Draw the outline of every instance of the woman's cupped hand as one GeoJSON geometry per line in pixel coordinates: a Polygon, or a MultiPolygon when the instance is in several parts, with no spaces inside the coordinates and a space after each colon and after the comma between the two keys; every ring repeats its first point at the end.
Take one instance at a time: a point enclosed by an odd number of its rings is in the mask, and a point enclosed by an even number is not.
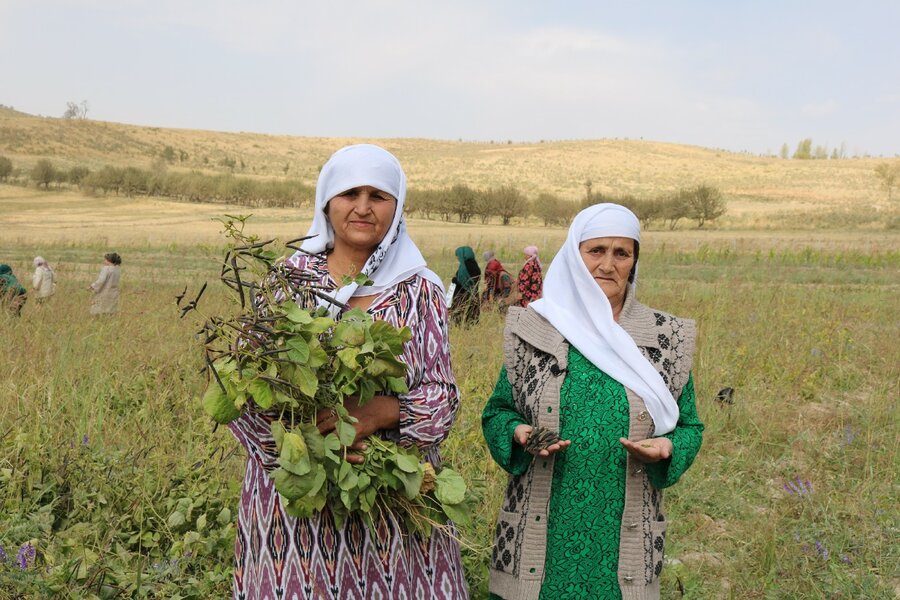
{"type": "Polygon", "coordinates": [[[651,438],[635,441],[631,441],[625,438],[620,438],[620,442],[631,456],[644,463],[653,463],[668,459],[672,456],[673,446],[671,440],[662,437],[658,438],[651,438]]]}

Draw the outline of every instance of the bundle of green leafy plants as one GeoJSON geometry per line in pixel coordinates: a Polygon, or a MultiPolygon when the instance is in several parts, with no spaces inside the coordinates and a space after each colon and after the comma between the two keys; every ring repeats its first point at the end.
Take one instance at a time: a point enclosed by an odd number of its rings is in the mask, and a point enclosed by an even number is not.
{"type": "MultiPolygon", "coordinates": [[[[408,367],[399,358],[412,333],[407,327],[397,328],[360,310],[329,311],[329,303],[335,303],[310,276],[292,268],[272,249],[275,240],[263,241],[243,233],[247,217],[230,217],[223,222],[231,242],[223,264],[221,279],[230,289],[238,309],[233,315],[207,316],[201,330],[209,384],[202,398],[204,409],[217,423],[228,424],[247,412],[260,412],[269,423],[278,453],[278,467],[270,473],[290,515],[307,518],[327,508],[340,525],[349,515],[360,515],[372,526],[388,512],[405,520],[409,528],[427,535],[434,526],[444,527],[450,520],[467,523],[473,500],[461,475],[449,468],[437,469],[423,460],[418,448],[402,446],[373,434],[365,440],[365,450],[350,449],[357,437],[356,420],[344,405],[351,396],[362,406],[378,393],[401,394],[408,392],[405,377],[408,367]],[[335,430],[323,435],[316,424],[323,409],[336,418],[335,430]],[[363,455],[362,463],[347,461],[350,452],[363,455]]],[[[178,297],[183,316],[197,310],[205,285],[194,300],[185,303],[185,293],[178,297]]],[[[298,239],[284,244],[296,251],[298,239]]],[[[366,284],[364,275],[354,281],[366,284]]]]}

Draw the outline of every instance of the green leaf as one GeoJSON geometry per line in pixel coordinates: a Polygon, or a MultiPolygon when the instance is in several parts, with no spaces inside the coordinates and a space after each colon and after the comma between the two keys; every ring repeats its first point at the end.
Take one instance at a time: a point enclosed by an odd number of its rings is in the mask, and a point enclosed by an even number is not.
{"type": "Polygon", "coordinates": [[[196,527],[197,531],[202,531],[206,528],[207,524],[207,518],[205,514],[201,514],[196,521],[196,527]]]}
{"type": "Polygon", "coordinates": [[[271,387],[268,383],[260,379],[255,379],[248,385],[248,390],[252,396],[255,402],[261,409],[266,410],[270,408],[273,405],[275,397],[271,387]]]}
{"type": "Polygon", "coordinates": [[[311,458],[318,461],[324,458],[325,448],[325,440],[316,426],[309,423],[303,423],[299,427],[307,447],[308,452],[311,458]]]}
{"type": "Polygon", "coordinates": [[[270,475],[275,485],[275,489],[283,496],[289,500],[294,500],[305,496],[311,489],[314,479],[310,477],[298,475],[290,472],[284,468],[280,467],[273,470],[270,475]]]}
{"type": "Polygon", "coordinates": [[[348,347],[340,350],[336,353],[337,357],[348,367],[352,369],[358,367],[356,359],[360,352],[358,348],[348,347]]]}
{"type": "Polygon", "coordinates": [[[175,529],[183,525],[186,521],[185,516],[181,511],[175,511],[169,516],[167,520],[167,524],[169,528],[175,529]]]}
{"type": "Polygon", "coordinates": [[[325,350],[317,340],[315,340],[309,344],[310,348],[310,355],[307,362],[308,366],[313,369],[317,369],[328,363],[329,357],[325,350]]]}
{"type": "Polygon", "coordinates": [[[270,428],[272,434],[276,445],[277,450],[280,452],[282,448],[283,440],[286,430],[282,422],[278,420],[276,420],[271,423],[270,428]]]}
{"type": "Polygon", "coordinates": [[[305,364],[309,360],[310,354],[310,350],[309,345],[305,339],[301,336],[297,335],[292,337],[286,342],[286,346],[290,349],[287,354],[288,358],[293,361],[298,363],[305,364]]]}
{"type": "Polygon", "coordinates": [[[214,367],[217,373],[221,376],[225,376],[235,371],[237,367],[237,363],[233,359],[230,358],[226,359],[222,359],[218,360],[214,363],[214,367]]]}
{"type": "Polygon", "coordinates": [[[296,365],[293,382],[299,387],[302,393],[310,398],[314,398],[319,384],[317,377],[310,367],[300,365],[296,365]]]}
{"type": "Polygon", "coordinates": [[[240,412],[236,409],[233,400],[232,402],[214,379],[208,386],[205,392],[202,400],[204,409],[217,423],[223,424],[227,424],[236,419],[240,416],[240,412]]]}
{"type": "Polygon", "coordinates": [[[287,302],[281,307],[284,309],[286,317],[290,320],[296,323],[307,324],[312,323],[314,319],[313,318],[309,311],[300,307],[295,303],[291,302],[287,302]]]}
{"type": "Polygon", "coordinates": [[[467,525],[471,523],[471,511],[464,508],[459,504],[443,504],[442,502],[441,507],[449,518],[457,524],[462,525],[467,525]]]}
{"type": "Polygon", "coordinates": [[[374,397],[376,390],[374,382],[368,379],[361,379],[358,383],[358,401],[360,406],[364,405],[374,397]]]}
{"type": "Polygon", "coordinates": [[[388,390],[393,393],[400,394],[404,394],[409,392],[409,390],[405,378],[399,377],[387,377],[386,381],[388,385],[388,390]]]}
{"type": "Polygon", "coordinates": [[[352,424],[344,421],[338,420],[335,425],[336,432],[340,441],[343,446],[348,446],[353,444],[357,435],[357,430],[352,424]]]}
{"type": "Polygon", "coordinates": [[[230,509],[226,507],[222,509],[219,513],[216,518],[217,523],[222,526],[226,526],[230,523],[232,518],[230,509]]]}
{"type": "Polygon", "coordinates": [[[436,477],[435,497],[443,504],[448,504],[453,505],[461,503],[465,499],[466,489],[466,485],[464,479],[456,472],[449,468],[444,468],[436,477]]]}
{"type": "Polygon", "coordinates": [[[346,346],[361,346],[365,341],[365,328],[362,323],[354,322],[340,321],[335,328],[333,339],[335,344],[346,346]]]}
{"type": "Polygon", "coordinates": [[[319,335],[326,332],[335,325],[334,320],[329,317],[320,316],[315,318],[311,323],[303,325],[303,331],[310,333],[314,335],[319,335]]]}
{"type": "Polygon", "coordinates": [[[399,453],[394,458],[395,461],[400,470],[407,473],[414,473],[418,472],[422,469],[421,465],[416,457],[408,454],[399,453]]]}
{"type": "Polygon", "coordinates": [[[281,452],[277,463],[286,470],[296,475],[305,475],[311,471],[311,465],[307,448],[303,437],[294,431],[285,434],[283,439],[281,452]]]}
{"type": "Polygon", "coordinates": [[[416,473],[410,473],[400,471],[396,472],[404,487],[404,495],[409,499],[415,499],[419,494],[424,475],[420,472],[416,473]]]}

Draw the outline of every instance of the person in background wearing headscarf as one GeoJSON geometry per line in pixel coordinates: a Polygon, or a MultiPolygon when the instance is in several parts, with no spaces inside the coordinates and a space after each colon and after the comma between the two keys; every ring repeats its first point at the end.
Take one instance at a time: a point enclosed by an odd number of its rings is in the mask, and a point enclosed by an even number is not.
{"type": "Polygon", "coordinates": [[[112,252],[104,255],[103,265],[96,281],[88,287],[93,293],[90,310],[91,315],[114,314],[118,311],[119,293],[119,283],[121,275],[120,266],[122,261],[118,253],[112,252]]]}
{"type": "Polygon", "coordinates": [[[50,267],[47,261],[42,257],[39,256],[34,258],[33,263],[35,270],[32,279],[32,288],[35,292],[38,303],[41,303],[54,294],[56,286],[55,273],[50,267]]]}
{"type": "Polygon", "coordinates": [[[451,319],[456,323],[463,323],[470,324],[478,321],[480,314],[480,302],[479,287],[481,271],[476,261],[473,249],[467,245],[456,249],[455,254],[458,260],[458,269],[451,282],[455,285],[450,310],[451,319]]]}
{"type": "Polygon", "coordinates": [[[487,251],[483,253],[483,257],[486,263],[484,274],[485,288],[482,297],[482,303],[490,303],[502,300],[509,296],[512,288],[512,277],[504,268],[502,264],[495,256],[494,251],[487,251]]]}
{"type": "Polygon", "coordinates": [[[519,297],[516,303],[517,306],[526,307],[532,302],[542,297],[543,289],[542,266],[538,257],[538,248],[534,245],[525,247],[523,251],[526,258],[525,262],[518,275],[517,281],[517,285],[519,297]]]}
{"type": "MultiPolygon", "coordinates": [[[[441,465],[439,447],[448,434],[459,407],[459,393],[451,367],[447,309],[441,279],[427,268],[424,258],[408,234],[403,215],[407,179],[396,157],[380,147],[363,144],[341,148],[326,162],[318,177],[314,218],[306,241],[287,262],[306,282],[317,285],[339,303],[366,311],[376,319],[411,328],[412,336],[399,358],[408,365],[406,394],[380,394],[360,407],[348,399],[344,404],[357,420],[357,442],[350,448],[361,449],[359,440],[376,433],[408,446],[417,445],[428,462],[441,465]],[[367,285],[344,282],[362,272],[373,282],[367,285]]],[[[458,541],[436,528],[428,539],[410,533],[402,515],[387,514],[372,530],[356,515],[339,525],[327,509],[307,519],[289,516],[267,473],[277,467],[278,456],[269,423],[279,415],[249,410],[228,426],[249,455],[240,500],[233,588],[234,598],[253,599],[429,598],[451,600],[469,598],[458,541]]],[[[322,411],[316,420],[323,435],[335,428],[334,412],[322,411]]],[[[343,309],[313,296],[294,298],[304,307],[322,305],[335,312],[343,309]]]]}
{"type": "Polygon", "coordinates": [[[703,426],[697,415],[691,370],[695,341],[695,323],[643,305],[635,297],[640,241],[639,221],[627,208],[614,204],[596,204],[578,213],[569,230],[567,238],[548,270],[544,297],[525,308],[510,308],[505,329],[505,364],[482,416],[483,431],[493,457],[509,474],[510,482],[500,510],[490,568],[491,595],[509,600],[658,598],[667,523],[663,510],[662,490],[676,482],[692,463],[701,446],[703,426]]]}
{"type": "Polygon", "coordinates": [[[0,264],[0,303],[6,306],[14,316],[20,316],[22,308],[27,300],[27,291],[19,282],[13,273],[11,267],[7,264],[0,264]]]}

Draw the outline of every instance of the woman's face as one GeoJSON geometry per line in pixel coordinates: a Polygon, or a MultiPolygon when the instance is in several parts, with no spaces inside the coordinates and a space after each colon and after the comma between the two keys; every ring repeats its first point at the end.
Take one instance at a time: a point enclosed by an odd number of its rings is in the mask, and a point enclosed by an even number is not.
{"type": "Polygon", "coordinates": [[[373,251],[384,238],[392,223],[397,202],[392,195],[371,186],[362,186],[345,191],[330,200],[326,208],[326,213],[335,233],[336,240],[355,249],[373,251]]]}
{"type": "Polygon", "coordinates": [[[579,246],[581,257],[591,275],[604,292],[612,305],[617,306],[624,302],[628,284],[628,279],[635,262],[634,255],[634,239],[622,237],[601,237],[584,240],[579,246]]]}

